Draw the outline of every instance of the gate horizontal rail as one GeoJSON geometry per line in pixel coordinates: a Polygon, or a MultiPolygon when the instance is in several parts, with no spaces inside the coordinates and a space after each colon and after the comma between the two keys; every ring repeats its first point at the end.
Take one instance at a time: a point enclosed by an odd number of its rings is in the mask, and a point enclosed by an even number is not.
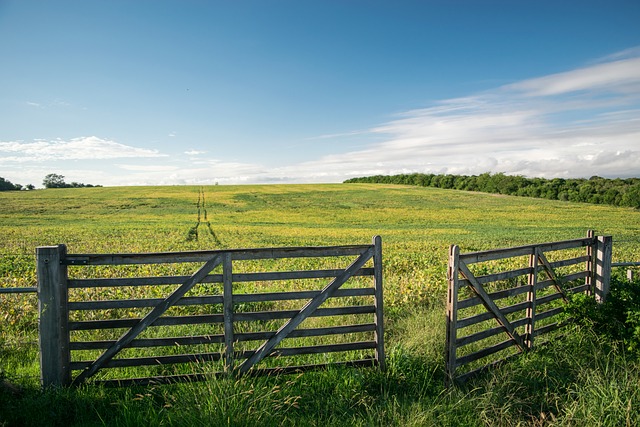
{"type": "Polygon", "coordinates": [[[375,236],[371,245],[223,250],[169,253],[119,254],[67,254],[65,245],[37,248],[38,288],[41,320],[40,337],[42,386],[81,384],[101,371],[99,382],[107,384],[142,384],[201,379],[221,375],[285,372],[322,368],[331,365],[376,366],[385,367],[382,290],[382,252],[380,236],[375,236]],[[193,275],[150,275],[146,277],[114,277],[121,265],[184,264],[205,264],[193,275]],[[318,258],[323,265],[353,260],[348,267],[303,270],[241,264],[240,272],[235,272],[234,261],[284,260],[297,258],[318,258]],[[113,368],[159,367],[162,372],[137,378],[114,378],[113,368]],[[200,368],[209,363],[215,364],[201,372],[174,374],[166,366],[187,363],[200,368]],[[135,295],[151,290],[149,297],[125,298],[104,298],[102,292],[117,293],[142,287],[135,295]],[[296,356],[296,364],[302,355],[325,355],[322,362],[288,366],[286,357],[296,356]],[[329,282],[321,289],[299,289],[298,284],[322,284],[323,280],[329,282]],[[274,284],[288,280],[289,290],[273,290],[274,284]],[[330,323],[318,324],[313,318],[331,318],[330,323]],[[331,353],[340,353],[338,359],[326,357],[331,353]],[[243,271],[255,268],[269,271],[243,271]],[[295,306],[307,300],[302,309],[295,306]],[[158,292],[172,294],[158,297],[158,292]],[[144,316],[144,308],[152,310],[144,316]]]}
{"type": "Polygon", "coordinates": [[[532,350],[535,339],[563,327],[568,322],[558,317],[564,310],[559,301],[566,301],[568,295],[576,293],[588,293],[601,302],[608,292],[611,263],[611,238],[607,236],[596,237],[591,230],[586,238],[476,252],[464,253],[455,245],[450,248],[448,272],[446,359],[447,382],[462,381],[519,353],[532,350]],[[586,254],[577,256],[574,251],[586,248],[586,254]]]}

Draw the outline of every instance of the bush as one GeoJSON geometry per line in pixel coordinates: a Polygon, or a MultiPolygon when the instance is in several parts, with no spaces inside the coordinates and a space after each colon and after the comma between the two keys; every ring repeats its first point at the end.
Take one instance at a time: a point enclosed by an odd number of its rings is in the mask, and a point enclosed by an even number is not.
{"type": "Polygon", "coordinates": [[[567,307],[567,314],[581,324],[588,326],[598,333],[614,341],[623,343],[627,350],[636,356],[640,356],[640,281],[630,282],[622,277],[614,276],[611,281],[610,293],[603,304],[596,303],[593,297],[582,294],[573,295],[567,307]]]}

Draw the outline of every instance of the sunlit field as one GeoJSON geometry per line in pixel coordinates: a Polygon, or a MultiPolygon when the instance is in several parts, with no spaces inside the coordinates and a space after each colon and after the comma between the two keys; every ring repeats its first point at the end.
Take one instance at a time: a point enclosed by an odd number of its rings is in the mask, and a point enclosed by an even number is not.
{"type": "MultiPolygon", "coordinates": [[[[443,390],[444,308],[448,248],[455,243],[464,252],[578,238],[593,229],[597,235],[613,235],[613,262],[640,261],[640,211],[634,209],[406,186],[371,184],[311,185],[129,187],[58,189],[0,193],[0,287],[36,287],[35,247],[65,243],[69,253],[128,253],[293,246],[317,246],[371,243],[373,236],[382,236],[386,340],[389,368],[385,373],[370,369],[335,370],[272,378],[223,379],[204,383],[111,390],[94,387],[43,393],[38,390],[37,302],[34,294],[0,294],[0,376],[22,387],[22,395],[0,390],[0,424],[38,424],[37,419],[19,412],[19,407],[41,407],[52,413],[52,424],[71,425],[97,424],[140,425],[197,424],[236,425],[259,422],[269,425],[429,425],[434,424],[481,425],[527,423],[574,425],[588,422],[582,405],[591,405],[599,398],[580,394],[558,399],[533,396],[531,402],[522,396],[507,406],[498,400],[514,398],[525,373],[553,358],[543,351],[514,362],[524,369],[513,374],[503,371],[480,378],[474,387],[443,390]],[[63,404],[72,407],[66,414],[54,409],[63,404]]],[[[532,373],[536,394],[544,384],[548,393],[570,393],[596,378],[579,378],[585,371],[603,368],[589,365],[587,354],[614,351],[594,337],[572,339],[555,351],[571,352],[581,374],[568,374],[566,379],[543,377],[547,373],[532,373]]],[[[638,363],[617,355],[609,368],[638,383],[638,363]]],[[[640,420],[637,407],[625,413],[626,397],[619,404],[622,419],[640,420]]],[[[639,397],[631,389],[624,396],[639,397]]]]}

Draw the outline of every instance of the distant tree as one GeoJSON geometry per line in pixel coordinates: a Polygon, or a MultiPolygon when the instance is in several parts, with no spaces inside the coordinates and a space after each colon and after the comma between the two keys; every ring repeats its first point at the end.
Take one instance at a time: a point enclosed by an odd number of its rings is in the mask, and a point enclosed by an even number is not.
{"type": "Polygon", "coordinates": [[[100,185],[96,185],[80,183],[76,182],[66,183],[64,180],[64,176],[57,174],[49,174],[44,177],[43,184],[46,188],[73,188],[96,187],[101,187],[100,185]]]}
{"type": "Polygon", "coordinates": [[[0,191],[18,191],[22,189],[22,185],[18,184],[14,184],[8,180],[4,178],[0,177],[0,191]]]}
{"type": "Polygon", "coordinates": [[[487,172],[477,176],[453,175],[426,175],[417,173],[388,176],[379,175],[359,178],[352,178],[344,182],[383,183],[405,184],[463,190],[543,198],[573,202],[583,202],[597,204],[608,204],[616,206],[628,206],[640,209],[640,178],[614,179],[608,179],[597,176],[593,176],[588,179],[580,178],[567,179],[557,178],[551,180],[540,178],[526,178],[522,176],[513,176],[502,173],[492,174],[487,172]]]}
{"type": "Polygon", "coordinates": [[[47,175],[46,175],[43,180],[43,186],[46,188],[64,188],[67,186],[64,180],[64,176],[57,174],[52,173],[47,175]]]}

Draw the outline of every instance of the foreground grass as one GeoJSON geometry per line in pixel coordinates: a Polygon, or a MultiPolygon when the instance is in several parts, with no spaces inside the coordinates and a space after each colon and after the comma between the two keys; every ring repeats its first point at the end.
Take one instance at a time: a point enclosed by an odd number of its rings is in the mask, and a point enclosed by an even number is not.
{"type": "Polygon", "coordinates": [[[459,426],[512,425],[587,426],[632,426],[640,424],[640,387],[640,363],[587,329],[575,329],[566,337],[541,350],[524,356],[466,385],[446,390],[443,385],[442,365],[433,353],[439,350],[434,345],[438,340],[422,329],[425,319],[433,321],[432,311],[411,314],[401,322],[400,328],[426,338],[419,346],[415,339],[411,344],[396,342],[391,345],[387,371],[381,372],[375,369],[331,369],[320,372],[265,378],[220,379],[199,383],[139,388],[108,389],[92,386],[75,389],[41,391],[35,386],[26,387],[19,395],[0,390],[0,425],[49,425],[72,426],[105,425],[148,426],[175,425],[227,425],[394,426],[454,425],[459,426]]]}
{"type": "Polygon", "coordinates": [[[202,191],[199,187],[62,189],[0,194],[0,275],[3,287],[35,286],[34,247],[65,242],[71,253],[138,252],[299,245],[367,244],[378,233],[383,239],[388,370],[384,373],[374,369],[335,369],[296,376],[215,380],[202,383],[142,388],[111,389],[89,386],[78,389],[40,391],[38,385],[37,321],[34,295],[0,296],[0,376],[22,388],[19,394],[0,386],[0,425],[338,425],[640,425],[638,386],[640,379],[639,363],[587,329],[579,329],[544,349],[525,356],[465,386],[446,391],[443,386],[444,302],[447,248],[453,243],[468,251],[583,237],[588,229],[614,236],[614,261],[640,260],[640,211],[628,209],[423,188],[357,184],[332,185],[205,187],[206,204],[197,203],[202,191]],[[198,219],[210,223],[195,240],[192,230],[198,219]]]}

